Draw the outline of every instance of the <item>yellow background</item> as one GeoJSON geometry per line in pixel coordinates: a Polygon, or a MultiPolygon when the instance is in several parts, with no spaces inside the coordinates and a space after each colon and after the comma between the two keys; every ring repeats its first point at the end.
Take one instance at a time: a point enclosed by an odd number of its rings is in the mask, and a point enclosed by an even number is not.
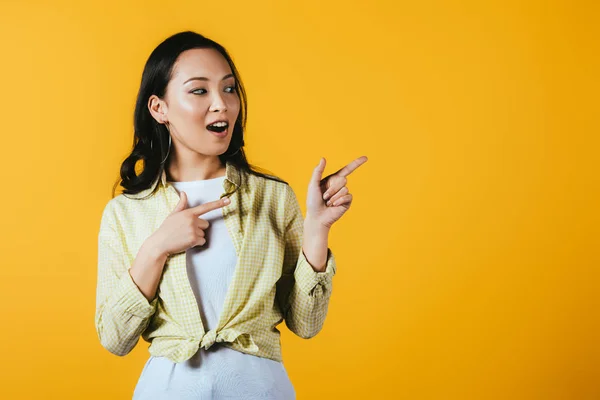
{"type": "Polygon", "coordinates": [[[592,1],[165,1],[4,1],[0,2],[2,150],[0,305],[1,309],[2,399],[128,399],[149,353],[143,340],[126,358],[115,357],[99,345],[94,328],[97,240],[101,212],[108,199],[121,162],[131,148],[133,108],[144,62],[158,43],[175,32],[191,29],[217,40],[231,52],[249,92],[247,149],[250,161],[290,181],[305,209],[306,186],[320,156],[327,157],[326,175],[364,154],[370,159],[348,178],[354,200],[351,209],[332,229],[329,243],[339,262],[326,327],[308,342],[296,337],[282,325],[283,359],[300,399],[600,399],[600,307],[599,116],[599,5],[592,1]]]}

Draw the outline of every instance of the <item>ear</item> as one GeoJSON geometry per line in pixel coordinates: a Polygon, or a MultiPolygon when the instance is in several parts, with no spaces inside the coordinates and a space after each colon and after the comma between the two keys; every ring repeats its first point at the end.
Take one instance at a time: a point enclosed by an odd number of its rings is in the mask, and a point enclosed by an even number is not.
{"type": "Polygon", "coordinates": [[[158,123],[163,124],[167,122],[168,120],[166,116],[167,110],[166,103],[157,96],[153,95],[149,97],[148,106],[149,111],[153,117],[158,123]]]}

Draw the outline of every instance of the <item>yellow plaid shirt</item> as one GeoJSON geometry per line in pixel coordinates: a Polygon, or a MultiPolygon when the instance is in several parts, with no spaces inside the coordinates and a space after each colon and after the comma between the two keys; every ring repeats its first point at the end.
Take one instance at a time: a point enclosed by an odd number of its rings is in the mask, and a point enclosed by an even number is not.
{"type": "Polygon", "coordinates": [[[170,255],[167,259],[155,298],[150,303],[132,280],[129,270],[142,244],[162,223],[179,201],[179,194],[167,180],[164,170],[152,187],[134,195],[119,195],[109,201],[103,210],[98,237],[98,270],[95,321],[96,330],[102,346],[113,354],[124,356],[133,349],[141,337],[150,344],[149,353],[155,356],[163,356],[177,363],[191,358],[201,347],[208,349],[216,342],[244,353],[282,361],[280,333],[276,326],[285,320],[286,326],[299,337],[310,339],[321,330],[326,317],[336,266],[332,251],[328,249],[326,271],[315,272],[302,252],[303,218],[297,197],[290,185],[249,174],[227,162],[222,198],[228,196],[232,202],[222,208],[224,221],[236,250],[237,262],[232,280],[229,286],[217,327],[206,332],[201,319],[198,305],[187,276],[186,252],[170,255]],[[155,194],[144,199],[156,185],[160,186],[155,194]]]}

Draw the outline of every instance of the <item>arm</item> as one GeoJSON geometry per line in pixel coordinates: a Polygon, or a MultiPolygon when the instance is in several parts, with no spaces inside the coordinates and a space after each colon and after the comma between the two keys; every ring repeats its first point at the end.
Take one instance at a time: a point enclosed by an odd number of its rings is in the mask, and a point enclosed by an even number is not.
{"type": "Polygon", "coordinates": [[[161,272],[165,261],[163,257],[152,254],[152,246],[145,243],[141,248],[135,260],[133,268],[129,269],[124,247],[124,239],[116,225],[114,215],[108,205],[103,212],[98,239],[98,273],[96,299],[95,324],[98,337],[103,347],[116,355],[123,356],[129,353],[135,346],[139,340],[141,334],[146,328],[156,309],[158,297],[150,301],[138,286],[132,275],[140,282],[143,280],[144,289],[152,299],[156,290],[148,283],[153,281],[152,274],[145,273],[152,270],[161,272]],[[139,277],[144,277],[141,281],[139,277]]]}
{"type": "Polygon", "coordinates": [[[277,300],[288,328],[298,336],[307,339],[313,337],[321,330],[325,320],[332,289],[332,279],[336,271],[336,266],[333,254],[327,246],[327,235],[322,230],[314,228],[310,221],[304,221],[298,201],[292,188],[286,185],[286,204],[285,219],[286,223],[284,256],[282,276],[277,284],[277,300]],[[325,260],[323,265],[312,266],[307,257],[318,262],[318,258],[325,260]],[[304,240],[304,233],[308,235],[304,240]]]}

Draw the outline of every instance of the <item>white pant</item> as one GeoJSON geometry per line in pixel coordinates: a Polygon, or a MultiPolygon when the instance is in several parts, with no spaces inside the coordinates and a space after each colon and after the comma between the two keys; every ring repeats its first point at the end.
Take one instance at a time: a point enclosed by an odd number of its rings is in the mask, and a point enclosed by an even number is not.
{"type": "Polygon", "coordinates": [[[230,399],[292,400],[296,398],[295,391],[283,363],[277,361],[240,352],[215,343],[207,350],[202,348],[190,359],[181,363],[175,363],[164,357],[150,357],[146,363],[134,391],[133,400],[197,400],[230,399]]]}

